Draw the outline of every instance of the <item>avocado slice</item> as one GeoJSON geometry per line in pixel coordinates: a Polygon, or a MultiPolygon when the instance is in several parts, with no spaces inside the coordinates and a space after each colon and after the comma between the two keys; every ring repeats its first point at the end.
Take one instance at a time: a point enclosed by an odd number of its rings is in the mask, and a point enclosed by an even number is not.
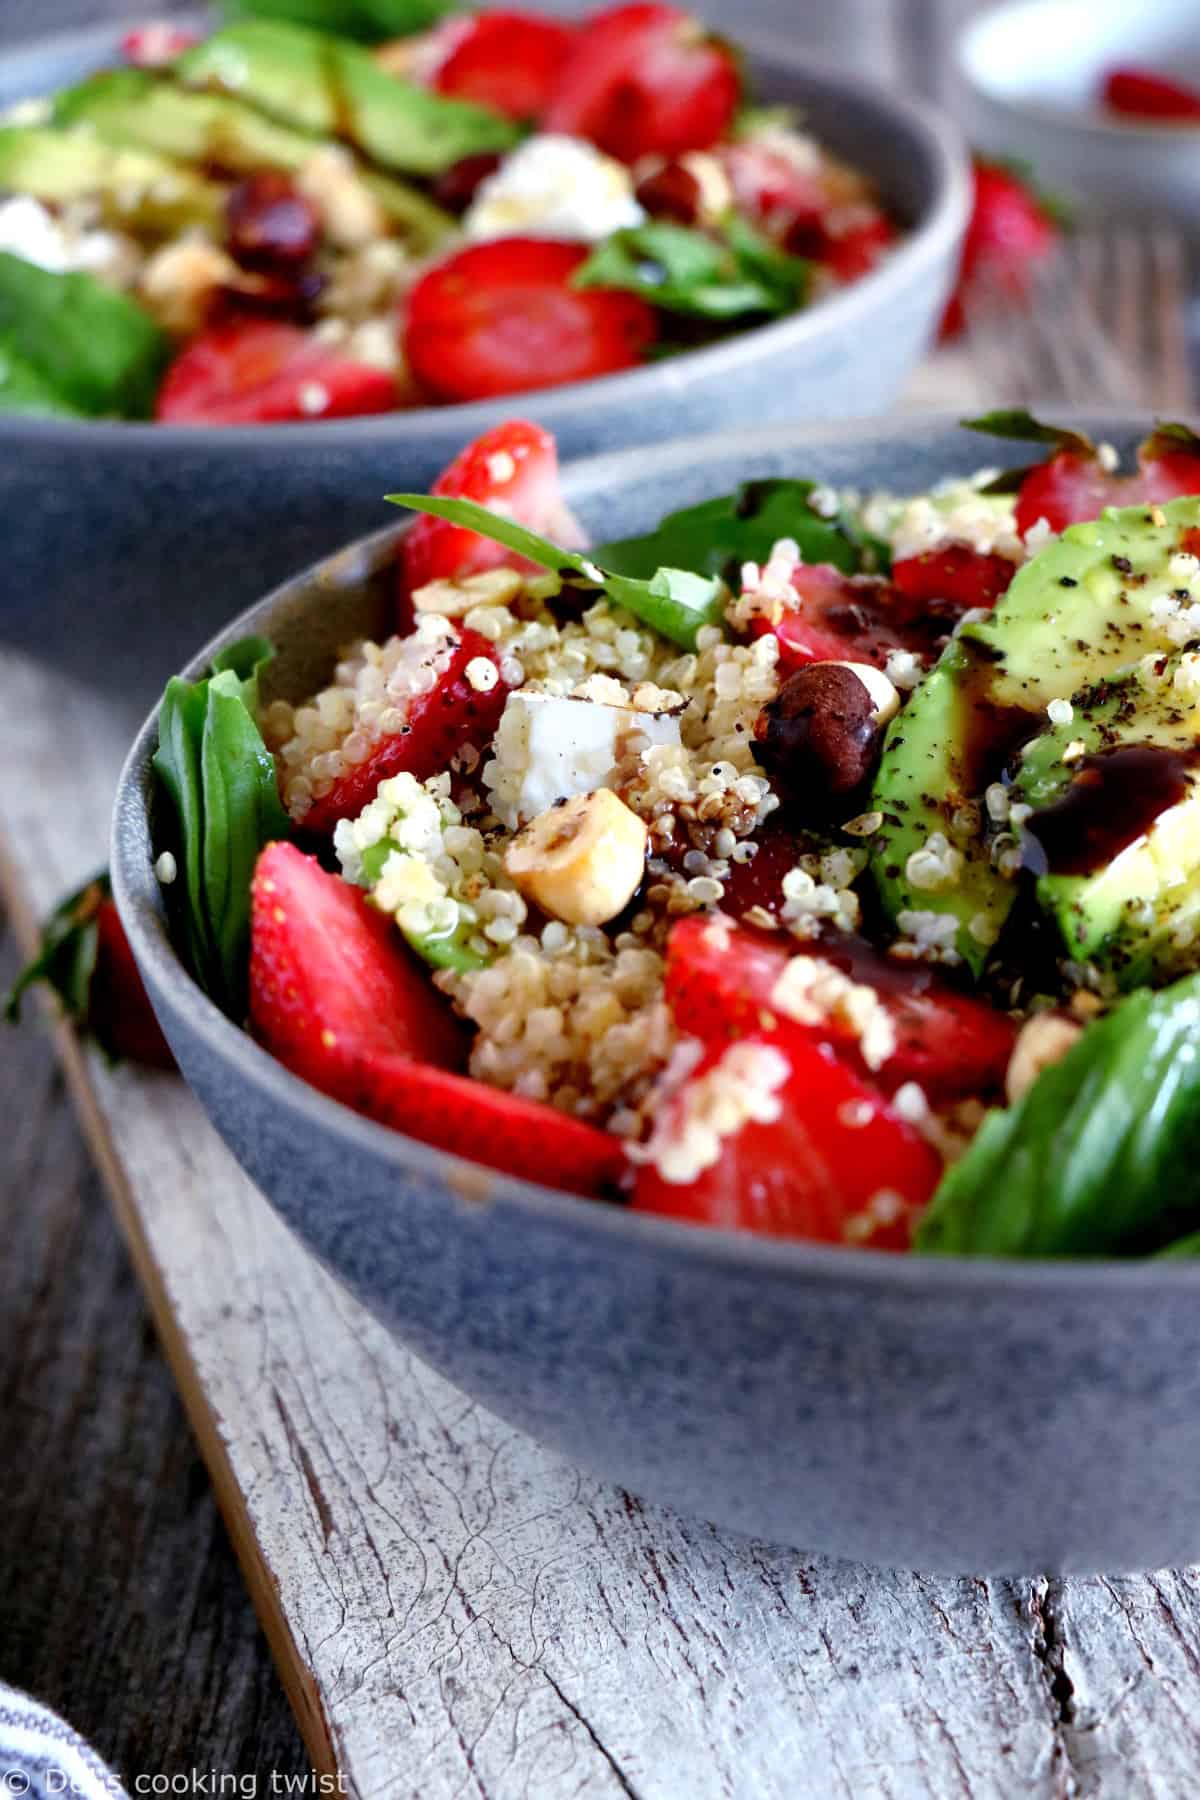
{"type": "MultiPolygon", "coordinates": [[[[194,164],[211,165],[235,175],[266,169],[294,175],[323,143],[310,133],[290,128],[227,94],[186,89],[144,70],[130,68],[104,72],[57,96],[53,117],[55,125],[87,130],[106,143],[131,147],[194,164]]],[[[407,238],[419,255],[435,247],[456,229],[455,220],[409,184],[372,170],[359,170],[360,178],[380,203],[398,235],[407,238]]]]}
{"type": "Polygon", "coordinates": [[[1192,637],[1200,642],[1200,609],[1189,615],[1192,594],[1200,602],[1200,579],[1188,589],[1169,567],[1184,532],[1200,528],[1200,499],[1184,498],[1160,507],[1109,509],[1100,520],[1070,527],[1019,570],[1009,590],[987,618],[964,626],[889,729],[871,803],[883,818],[872,847],[871,874],[883,908],[902,929],[914,926],[908,915],[950,915],[956,922],[947,943],[973,972],[979,974],[1018,894],[1019,844],[1003,818],[991,822],[984,799],[990,786],[1005,780],[1017,750],[1046,731],[1048,703],[1090,693],[1152,652],[1170,656],[1192,637]],[[912,860],[935,832],[943,834],[955,855],[912,860]]]}
{"type": "Polygon", "coordinates": [[[176,76],[188,86],[232,94],[299,130],[345,140],[386,169],[421,175],[437,174],[468,155],[508,150],[522,135],[519,126],[486,108],[447,98],[389,75],[368,53],[353,43],[294,25],[271,20],[247,20],[225,28],[183,54],[174,65],[176,76]]]}
{"type": "Polygon", "coordinates": [[[59,203],[94,197],[101,206],[108,224],[170,236],[191,225],[215,226],[223,215],[224,199],[222,188],[163,156],[138,149],[117,147],[87,134],[39,127],[0,126],[0,190],[28,194],[45,203],[59,203]]]}
{"type": "Polygon", "coordinates": [[[84,273],[52,273],[9,253],[0,253],[0,411],[142,418],[150,416],[161,374],[169,354],[168,341],[147,314],[133,301],[84,273]]]}
{"type": "Polygon", "coordinates": [[[1147,660],[1143,668],[1077,696],[1071,718],[1054,725],[1024,749],[1011,791],[1014,804],[1034,809],[1021,826],[1023,865],[1036,874],[1038,903],[1057,921],[1069,957],[1095,965],[1121,990],[1175,975],[1195,966],[1200,950],[1200,660],[1193,651],[1147,660]]]}

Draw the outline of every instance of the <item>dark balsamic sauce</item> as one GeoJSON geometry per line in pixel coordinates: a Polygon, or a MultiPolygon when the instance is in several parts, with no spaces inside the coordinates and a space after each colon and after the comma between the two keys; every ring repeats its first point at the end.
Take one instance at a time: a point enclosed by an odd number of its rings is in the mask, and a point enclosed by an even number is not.
{"type": "Polygon", "coordinates": [[[1117,747],[1083,757],[1075,767],[1071,784],[1061,798],[1034,814],[1025,824],[1025,864],[1036,875],[1088,875],[1106,866],[1123,850],[1145,835],[1161,814],[1184,799],[1190,789],[1189,772],[1200,759],[1198,750],[1180,751],[1150,744],[1117,747]]]}
{"type": "Polygon", "coordinates": [[[986,643],[969,639],[959,641],[969,663],[961,676],[961,691],[965,713],[960,778],[961,792],[970,798],[982,795],[988,786],[1003,779],[1020,749],[1044,729],[1044,714],[1027,708],[996,701],[993,696],[994,676],[1002,654],[986,643]]]}

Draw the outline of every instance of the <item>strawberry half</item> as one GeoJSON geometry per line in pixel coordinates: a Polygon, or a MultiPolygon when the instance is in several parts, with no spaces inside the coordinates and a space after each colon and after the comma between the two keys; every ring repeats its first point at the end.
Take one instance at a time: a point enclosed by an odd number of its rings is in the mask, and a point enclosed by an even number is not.
{"type": "Polygon", "coordinates": [[[858,940],[836,935],[784,945],[768,936],[694,915],[675,924],[668,945],[665,993],[679,1029],[710,1044],[767,1032],[789,1042],[796,1036],[829,1044],[842,1060],[887,1094],[909,1081],[917,1081],[933,1100],[999,1094],[1017,1033],[1011,1018],[981,1000],[957,990],[928,967],[895,963],[858,940]],[[819,957],[877,993],[896,1030],[896,1046],[879,1071],[868,1071],[849,1026],[834,1020],[818,1026],[801,1025],[780,1015],[771,1002],[774,986],[794,955],[819,957]]]}
{"type": "Polygon", "coordinates": [[[785,674],[812,661],[847,660],[866,662],[883,669],[892,650],[929,651],[927,640],[907,628],[895,607],[895,592],[888,580],[873,576],[850,576],[830,564],[799,564],[791,577],[797,600],[773,623],[763,616],[752,621],[753,636],[773,634],[780,644],[780,668],[785,674]]]}
{"type": "Polygon", "coordinates": [[[515,11],[495,11],[477,15],[467,21],[451,20],[449,52],[436,69],[432,85],[443,94],[484,106],[517,120],[537,120],[544,111],[574,39],[577,28],[563,22],[515,11]]]}
{"type": "MultiPolygon", "coordinates": [[[[775,1038],[757,1041],[786,1061],[786,1078],[776,1091],[779,1113],[772,1121],[751,1120],[722,1141],[718,1160],[687,1183],[668,1182],[653,1164],[638,1168],[632,1207],[687,1221],[769,1235],[900,1251],[909,1247],[912,1225],[940,1179],[942,1163],[936,1152],[824,1044],[796,1036],[785,1043],[775,1038]]],[[[663,1104],[666,1129],[686,1110],[691,1092],[733,1049],[728,1044],[710,1049],[690,1079],[663,1104]]]]}
{"type": "Polygon", "coordinates": [[[409,294],[404,329],[404,355],[415,379],[437,401],[466,402],[590,379],[637,366],[656,339],[659,327],[653,309],[637,295],[608,289],[575,289],[570,278],[590,254],[584,246],[533,238],[510,237],[473,245],[448,257],[426,273],[409,294]]]}
{"type": "Polygon", "coordinates": [[[1026,473],[1018,494],[1015,511],[1017,527],[1024,534],[1043,517],[1057,533],[1071,524],[1098,518],[1106,507],[1162,503],[1172,499],[1200,493],[1200,440],[1166,427],[1156,431],[1138,448],[1136,473],[1123,476],[1105,469],[1095,451],[1069,445],[1026,473]]]}
{"type": "MultiPolygon", "coordinates": [[[[898,560],[892,567],[892,581],[899,594],[916,613],[932,604],[950,607],[960,612],[976,609],[990,609],[1008,588],[1016,572],[1016,565],[1007,557],[975,551],[967,544],[949,544],[937,550],[898,560]]],[[[953,625],[953,616],[947,616],[947,630],[953,625]]]]}
{"type": "Polygon", "coordinates": [[[544,130],[588,138],[605,152],[630,164],[646,156],[676,157],[690,150],[707,150],[727,134],[741,98],[741,81],[731,51],[708,35],[697,19],[673,6],[640,1],[595,14],[578,32],[556,83],[542,122],[544,130]]]}
{"type": "Polygon", "coordinates": [[[381,781],[405,771],[421,782],[449,767],[453,756],[466,744],[484,750],[495,731],[509,691],[502,678],[490,689],[479,691],[467,680],[466,671],[471,662],[483,658],[499,669],[496,647],[480,634],[463,627],[449,661],[430,692],[415,695],[408,702],[403,729],[378,738],[366,759],[339,776],[328,793],[315,799],[302,820],[306,834],[329,835],[341,818],[354,818],[374,796],[381,781]]]}
{"type": "Polygon", "coordinates": [[[273,843],[261,853],[253,882],[249,1017],[256,1037],[294,1074],[354,1110],[445,1150],[461,1154],[506,1173],[590,1195],[612,1189],[625,1166],[619,1140],[548,1108],[503,1092],[458,1073],[465,1061],[465,1041],[447,1006],[403,946],[391,922],[372,907],[366,896],[287,843],[273,843]]]}
{"type": "MultiPolygon", "coordinates": [[[[566,547],[578,547],[584,538],[561,497],[557,451],[552,434],[525,420],[510,420],[484,433],[460,453],[436,479],[431,490],[434,495],[465,498],[489,508],[497,508],[516,521],[566,547]]],[[[401,598],[434,580],[457,578],[499,566],[526,566],[511,551],[478,533],[430,515],[418,515],[400,541],[401,598]]]]}
{"type": "Polygon", "coordinates": [[[158,395],[156,416],[160,422],[187,426],[247,424],[340,418],[394,410],[401,402],[395,380],[387,371],[348,359],[314,340],[311,334],[295,325],[264,319],[234,319],[210,326],[183,349],[168,368],[158,395]]]}
{"type": "Polygon", "coordinates": [[[1103,81],[1102,98],[1108,107],[1124,116],[1155,123],[1187,122],[1200,122],[1200,88],[1186,85],[1147,69],[1136,67],[1119,67],[1110,70],[1103,81]]]}

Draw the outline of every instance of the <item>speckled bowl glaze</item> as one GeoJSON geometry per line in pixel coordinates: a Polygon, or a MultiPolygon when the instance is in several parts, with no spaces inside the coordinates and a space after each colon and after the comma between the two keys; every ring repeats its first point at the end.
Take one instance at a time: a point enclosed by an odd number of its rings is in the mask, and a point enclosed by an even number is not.
{"type": "MultiPolygon", "coordinates": [[[[462,1388],[580,1465],[647,1497],[769,1539],[864,1560],[956,1572],[1130,1570],[1194,1559],[1200,1548],[1200,1268],[1166,1264],[1010,1264],[897,1257],[694,1228],[522,1184],[423,1146],[359,1117],[298,1081],[217,1011],[188,976],[171,943],[152,866],[154,716],[136,741],[119,787],[112,852],[117,902],[156,1008],[185,1074],[234,1153],[306,1244],[406,1342],[462,1388]]],[[[992,446],[946,422],[908,421],[821,434],[776,430],[609,455],[576,465],[565,483],[570,502],[598,538],[647,528],[664,510],[727,490],[743,477],[805,473],[837,483],[915,489],[990,461],[1022,462],[1022,446],[992,446]]],[[[272,688],[296,700],[329,675],[337,644],[356,632],[388,630],[393,532],[371,539],[292,581],[233,624],[189,666],[199,675],[218,645],[257,630],[280,645],[272,688]]],[[[1142,432],[1126,420],[1081,421],[1126,449],[1142,432]]]]}
{"type": "MultiPolygon", "coordinates": [[[[820,70],[783,45],[771,44],[750,57],[751,76],[764,99],[797,105],[818,137],[872,176],[911,234],[882,269],[807,313],[624,375],[502,400],[321,424],[220,430],[0,418],[9,572],[0,601],[0,641],[50,657],[129,699],[140,715],[167,673],[221,622],[302,564],[382,522],[381,494],[394,488],[424,486],[465,443],[499,419],[523,413],[555,432],[565,457],[732,424],[863,415],[887,407],[932,336],[955,264],[968,205],[964,158],[953,132],[917,106],[847,74],[820,70]]],[[[74,79],[116,59],[119,32],[111,28],[49,42],[6,57],[0,73],[0,105],[74,79]]]]}

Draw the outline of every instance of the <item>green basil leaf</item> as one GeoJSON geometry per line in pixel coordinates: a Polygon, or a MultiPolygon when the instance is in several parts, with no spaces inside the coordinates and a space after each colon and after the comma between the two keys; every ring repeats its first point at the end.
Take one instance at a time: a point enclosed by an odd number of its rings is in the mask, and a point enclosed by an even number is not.
{"type": "Polygon", "coordinates": [[[1175,1241],[1156,1253],[1157,1259],[1182,1259],[1200,1256],[1200,1232],[1194,1232],[1175,1241]]]}
{"type": "Polygon", "coordinates": [[[258,853],[267,842],[291,835],[290,822],[280,800],[274,761],[262,740],[256,721],[259,674],[274,652],[265,638],[246,638],[216,656],[210,677],[192,684],[173,677],[164,694],[154,768],[171,801],[176,821],[177,858],[184,880],[171,890],[172,903],[181,913],[189,963],[200,985],[233,1016],[239,1016],[244,1000],[250,921],[250,883],[258,853]]]}
{"type": "Polygon", "coordinates": [[[254,17],[288,22],[367,42],[379,42],[412,35],[427,30],[457,6],[458,0],[221,0],[221,9],[227,19],[254,17]]]}
{"type": "Polygon", "coordinates": [[[97,914],[103,902],[110,897],[111,890],[107,871],[102,871],[60,902],[44,924],[38,952],[18,976],[2,1003],[3,1018],[14,1024],[19,1021],[23,997],[34,985],[45,981],[57,995],[67,1017],[82,1028],[89,1023],[91,981],[95,971],[98,946],[97,914]]]}
{"type": "Polygon", "coordinates": [[[997,437],[1031,443],[1041,443],[1059,450],[1066,450],[1089,457],[1095,454],[1095,447],[1086,435],[1073,429],[1042,422],[1024,408],[994,410],[974,418],[963,419],[959,422],[966,429],[997,437]]]}
{"type": "Polygon", "coordinates": [[[794,310],[804,301],[809,265],[780,251],[735,214],[722,226],[722,238],[669,222],[653,222],[621,231],[600,242],[572,277],[572,285],[581,288],[609,288],[633,292],[663,310],[722,321],[748,314],[778,314],[794,310]]]}
{"type": "Polygon", "coordinates": [[[160,376],[169,354],[167,340],[138,304],[84,273],[54,274],[7,252],[0,252],[0,410],[136,418],[150,417],[160,376]]]}
{"type": "Polygon", "coordinates": [[[612,572],[646,578],[662,566],[686,568],[721,577],[732,586],[744,561],[765,562],[779,539],[794,539],[805,562],[832,564],[847,573],[886,570],[889,565],[887,545],[866,535],[846,511],[830,519],[812,509],[809,498],[818,484],[814,481],[782,478],[746,482],[734,492],[667,515],[650,533],[597,546],[593,557],[612,572]]]}
{"type": "Polygon", "coordinates": [[[589,557],[564,549],[511,520],[465,499],[411,494],[389,494],[387,501],[470,528],[543,568],[594,587],[649,626],[686,649],[695,649],[698,632],[707,625],[722,625],[726,587],[719,578],[673,568],[659,568],[651,579],[633,579],[617,573],[607,573],[589,557]]]}
{"type": "Polygon", "coordinates": [[[1010,1256],[1083,1257],[1149,1253],[1196,1229],[1200,1216],[1200,973],[1157,992],[1141,989],[1089,1027],[1063,1060],[1045,1070],[1017,1106],[990,1113],[965,1156],[946,1174],[916,1232],[915,1248],[926,1253],[1010,1256]]]}

